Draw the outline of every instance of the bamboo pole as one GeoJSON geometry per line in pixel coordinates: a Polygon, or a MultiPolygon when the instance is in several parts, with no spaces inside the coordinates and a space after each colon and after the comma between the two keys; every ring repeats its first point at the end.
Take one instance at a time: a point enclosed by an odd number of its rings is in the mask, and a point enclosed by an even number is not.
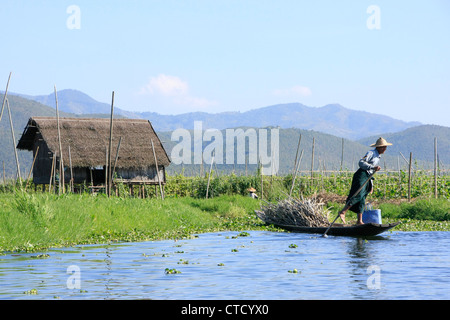
{"type": "MultiPolygon", "coordinates": [[[[399,152],[401,156],[402,156],[404,160],[408,165],[409,167],[410,164],[403,154],[400,152],[399,152]]],[[[411,163],[411,170],[415,170],[413,166],[412,165],[411,163]]]]}
{"type": "Polygon", "coordinates": [[[117,148],[116,153],[114,164],[112,172],[112,180],[114,177],[115,171],[118,159],[120,147],[122,139],[122,136],[120,136],[117,148]]]}
{"type": "Polygon", "coordinates": [[[56,158],[55,154],[53,154],[52,159],[51,171],[50,175],[49,184],[49,194],[51,191],[52,187],[53,173],[55,165],[55,158],[56,158]]]}
{"type": "Polygon", "coordinates": [[[299,150],[301,141],[302,135],[300,134],[297,147],[296,154],[294,162],[293,170],[293,174],[295,174],[297,167],[297,163],[299,150]]]}
{"type": "Polygon", "coordinates": [[[313,184],[313,176],[314,160],[315,144],[315,139],[313,136],[312,148],[312,152],[311,169],[311,186],[310,186],[312,190],[313,184]]]}
{"type": "Polygon", "coordinates": [[[12,138],[14,151],[16,163],[17,170],[17,174],[19,181],[20,185],[21,184],[21,180],[20,169],[19,161],[16,147],[15,142],[16,141],[15,138],[13,125],[10,108],[8,99],[6,97],[6,103],[8,111],[12,138]]]}
{"type": "Polygon", "coordinates": [[[400,197],[402,193],[402,186],[401,179],[402,181],[401,174],[400,159],[398,155],[397,157],[398,174],[398,181],[399,193],[400,197]]]}
{"type": "Polygon", "coordinates": [[[105,151],[105,194],[107,194],[108,177],[108,149],[106,146],[105,151]]]}
{"type": "Polygon", "coordinates": [[[54,155],[54,159],[53,176],[53,191],[56,195],[56,173],[57,169],[56,171],[57,156],[56,151],[54,155]]]}
{"type": "Polygon", "coordinates": [[[110,196],[112,184],[112,180],[111,161],[112,139],[113,133],[113,123],[114,103],[114,91],[112,91],[111,113],[110,118],[110,132],[109,139],[108,158],[108,180],[107,193],[108,197],[110,196]]]}
{"type": "Polygon", "coordinates": [[[436,200],[438,198],[437,183],[437,168],[438,164],[437,157],[437,139],[435,136],[434,143],[434,195],[436,200]]]}
{"type": "Polygon", "coordinates": [[[321,171],[321,190],[324,191],[324,180],[325,164],[325,160],[322,160],[319,156],[319,168],[321,171]]]}
{"type": "Polygon", "coordinates": [[[411,201],[411,186],[412,166],[412,152],[410,152],[409,168],[408,173],[409,177],[408,178],[408,201],[411,201]]]}
{"type": "Polygon", "coordinates": [[[61,194],[61,188],[62,186],[62,191],[64,194],[64,182],[65,184],[64,175],[64,167],[62,150],[61,137],[60,128],[59,117],[58,100],[57,95],[56,84],[54,87],[55,99],[56,107],[57,127],[58,136],[59,152],[60,159],[59,166],[59,171],[60,175],[59,180],[59,187],[58,194],[61,194]]]}
{"type": "Polygon", "coordinates": [[[7,83],[3,99],[1,112],[0,115],[0,122],[1,120],[3,115],[4,107],[6,102],[8,89],[9,85],[12,72],[10,72],[7,83]]]}
{"type": "Polygon", "coordinates": [[[295,182],[298,170],[301,164],[303,154],[303,150],[302,149],[299,160],[296,166],[293,178],[291,187],[289,195],[291,197],[292,192],[294,187],[295,182]]]}
{"type": "Polygon", "coordinates": [[[159,174],[159,169],[156,154],[155,152],[153,140],[151,139],[152,150],[153,152],[155,163],[156,169],[156,173],[158,182],[161,195],[161,198],[163,201],[164,197],[161,184],[161,180],[159,174]]]}
{"type": "Polygon", "coordinates": [[[74,191],[74,186],[73,171],[72,164],[71,153],[70,146],[69,144],[68,148],[69,164],[71,177],[70,182],[69,184],[71,193],[75,192],[74,191]]]}
{"type": "Polygon", "coordinates": [[[208,199],[208,195],[209,191],[210,181],[212,170],[213,165],[214,161],[215,152],[214,152],[212,157],[211,162],[208,178],[206,194],[206,199],[208,199]]]}

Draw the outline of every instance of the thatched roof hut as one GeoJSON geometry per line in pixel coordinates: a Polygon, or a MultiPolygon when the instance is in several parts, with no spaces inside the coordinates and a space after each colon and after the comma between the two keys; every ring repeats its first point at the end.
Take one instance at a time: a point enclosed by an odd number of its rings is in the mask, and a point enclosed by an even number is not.
{"type": "MultiPolygon", "coordinates": [[[[165,166],[170,165],[170,160],[162,144],[149,121],[138,119],[114,119],[113,124],[113,130],[111,160],[114,164],[120,138],[120,147],[116,164],[116,174],[126,182],[140,182],[152,184],[157,183],[155,161],[151,141],[153,141],[156,156],[161,177],[165,177],[165,166]]],[[[109,144],[110,124],[110,119],[59,118],[63,161],[66,173],[71,162],[75,183],[80,183],[84,181],[89,184],[93,180],[101,181],[101,173],[103,169],[103,178],[106,161],[106,151],[109,144]]],[[[54,154],[59,164],[59,145],[57,119],[53,117],[34,117],[30,118],[18,143],[17,149],[33,151],[34,157],[38,146],[39,150],[33,170],[33,179],[36,184],[44,184],[49,182],[54,154]]]]}

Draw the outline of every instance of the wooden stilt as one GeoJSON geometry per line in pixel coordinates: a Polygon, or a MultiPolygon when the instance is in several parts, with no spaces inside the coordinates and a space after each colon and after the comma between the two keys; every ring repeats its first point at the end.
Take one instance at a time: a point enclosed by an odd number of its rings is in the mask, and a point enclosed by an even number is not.
{"type": "Polygon", "coordinates": [[[59,187],[58,194],[61,194],[61,187],[64,194],[64,167],[62,150],[61,137],[60,128],[59,117],[58,100],[57,95],[56,84],[54,87],[55,99],[56,107],[57,127],[58,134],[59,152],[60,159],[59,166],[59,174],[60,172],[59,181],[59,187]]]}
{"type": "Polygon", "coordinates": [[[15,138],[13,125],[12,121],[10,108],[8,99],[6,97],[6,102],[8,110],[10,125],[12,138],[14,151],[16,162],[17,171],[17,175],[19,180],[20,186],[22,181],[21,182],[20,168],[18,156],[16,147],[16,143],[15,138]]]}
{"type": "Polygon", "coordinates": [[[153,152],[155,162],[156,170],[156,174],[160,190],[161,195],[161,199],[164,199],[164,196],[162,191],[161,180],[159,174],[159,169],[156,154],[155,152],[153,140],[151,138],[151,144],[153,152]]]}
{"type": "Polygon", "coordinates": [[[111,111],[110,118],[110,131],[109,140],[108,157],[107,162],[108,172],[107,170],[108,178],[108,185],[106,186],[107,188],[107,192],[108,198],[111,194],[112,179],[111,156],[112,146],[113,126],[113,121],[114,101],[114,90],[112,93],[111,111]]]}

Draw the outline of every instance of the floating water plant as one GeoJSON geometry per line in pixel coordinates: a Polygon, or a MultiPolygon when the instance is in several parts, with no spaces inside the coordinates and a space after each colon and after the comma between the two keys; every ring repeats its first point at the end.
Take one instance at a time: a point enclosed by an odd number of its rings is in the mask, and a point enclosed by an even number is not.
{"type": "Polygon", "coordinates": [[[179,259],[181,260],[176,263],[178,264],[189,264],[189,261],[181,259],[179,259]]]}
{"type": "Polygon", "coordinates": [[[293,273],[298,274],[296,273],[301,273],[301,271],[296,270],[298,269],[294,269],[292,270],[288,270],[289,273],[293,273]]]}
{"type": "Polygon", "coordinates": [[[51,256],[48,254],[40,254],[36,256],[31,256],[31,258],[43,259],[48,258],[51,256]]]}
{"type": "Polygon", "coordinates": [[[38,294],[38,290],[33,288],[34,289],[29,290],[24,292],[24,294],[31,295],[36,295],[38,294]]]}
{"type": "Polygon", "coordinates": [[[178,274],[182,272],[180,271],[175,269],[165,268],[165,274],[178,274]]]}

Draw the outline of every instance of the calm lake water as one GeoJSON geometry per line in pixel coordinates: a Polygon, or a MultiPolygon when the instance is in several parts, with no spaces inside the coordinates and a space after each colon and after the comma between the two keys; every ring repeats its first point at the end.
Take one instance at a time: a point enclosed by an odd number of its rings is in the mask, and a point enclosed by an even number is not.
{"type": "Polygon", "coordinates": [[[333,237],[323,238],[319,235],[268,232],[264,231],[248,231],[249,236],[238,236],[240,232],[228,232],[199,234],[197,238],[176,241],[172,240],[134,243],[117,243],[106,245],[92,245],[63,249],[53,249],[42,253],[22,254],[8,254],[0,256],[0,299],[214,299],[218,300],[229,299],[267,300],[292,299],[450,299],[450,232],[393,232],[379,238],[367,240],[347,237],[333,237]],[[166,274],[165,268],[174,269],[182,273],[166,274]]]}

